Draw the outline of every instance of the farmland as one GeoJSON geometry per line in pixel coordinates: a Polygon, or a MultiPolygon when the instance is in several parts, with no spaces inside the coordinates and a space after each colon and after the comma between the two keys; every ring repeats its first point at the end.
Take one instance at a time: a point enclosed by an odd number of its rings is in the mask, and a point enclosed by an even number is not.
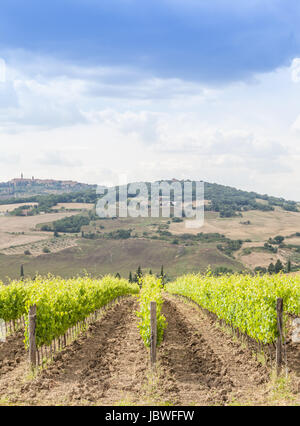
{"type": "MultiPolygon", "coordinates": [[[[233,259],[228,258],[218,251],[215,244],[204,244],[199,248],[198,246],[182,247],[165,241],[136,238],[118,241],[114,240],[90,240],[74,237],[76,244],[59,252],[46,254],[42,253],[38,256],[27,256],[23,254],[0,255],[0,278],[4,280],[8,277],[18,278],[20,270],[20,265],[24,263],[25,275],[34,276],[36,272],[43,274],[50,272],[68,277],[88,271],[94,276],[119,272],[122,276],[127,278],[130,271],[134,272],[138,265],[158,273],[161,269],[162,259],[167,272],[172,276],[179,275],[187,271],[196,272],[206,269],[208,264],[215,265],[223,265],[238,271],[243,269],[243,265],[233,259]]],[[[57,238],[57,244],[61,243],[61,238],[57,238]]]]}
{"type": "Polygon", "coordinates": [[[206,193],[204,226],[199,229],[190,229],[186,227],[186,221],[160,217],[100,219],[95,213],[96,192],[91,189],[85,191],[55,195],[36,195],[27,203],[33,207],[27,211],[32,216],[9,216],[7,211],[20,213],[18,209],[25,204],[12,200],[0,206],[5,215],[0,216],[0,279],[18,278],[21,264],[25,264],[25,273],[30,276],[39,273],[45,274],[49,272],[67,277],[85,270],[97,276],[109,273],[119,273],[126,278],[140,266],[158,272],[163,264],[170,279],[187,272],[205,272],[208,266],[217,271],[253,271],[256,267],[267,268],[279,260],[285,268],[289,260],[294,271],[300,268],[300,214],[297,210],[297,204],[272,197],[264,196],[214,184],[205,184],[206,193]],[[267,242],[277,235],[281,235],[285,238],[282,244],[271,247],[267,242]]]}
{"type": "MultiPolygon", "coordinates": [[[[269,212],[255,211],[251,211],[243,212],[243,217],[221,218],[214,212],[206,212],[206,221],[201,231],[206,233],[213,232],[221,233],[232,239],[246,239],[250,238],[253,242],[262,242],[275,235],[282,235],[284,236],[293,234],[296,230],[300,229],[300,217],[299,213],[286,211],[278,207],[273,211],[269,212]],[[243,224],[249,221],[251,222],[248,224],[243,224]]],[[[173,223],[170,227],[171,232],[174,234],[181,234],[186,232],[185,223],[173,223]]],[[[190,233],[196,233],[199,231],[190,229],[190,233]]]]}
{"type": "Polygon", "coordinates": [[[285,238],[286,247],[279,248],[275,254],[263,248],[270,236],[281,234],[287,237],[296,233],[300,230],[300,217],[298,213],[277,210],[270,212],[250,211],[243,214],[243,221],[250,220],[250,225],[241,224],[241,218],[218,218],[214,212],[205,212],[205,225],[201,230],[205,235],[220,234],[214,239],[203,239],[195,241],[186,237],[186,231],[192,236],[198,235],[193,230],[185,228],[184,222],[176,223],[164,218],[127,218],[92,220],[90,224],[81,228],[84,233],[60,233],[59,238],[53,238],[53,232],[42,232],[41,227],[46,224],[50,226],[57,220],[67,217],[84,214],[84,210],[75,210],[79,206],[75,204],[73,212],[66,210],[59,213],[50,213],[29,217],[6,216],[0,218],[0,278],[4,279],[8,276],[14,278],[18,277],[20,264],[26,265],[26,273],[32,275],[37,272],[44,273],[50,272],[64,276],[72,276],[74,272],[79,273],[86,270],[95,275],[119,272],[125,277],[139,265],[158,272],[163,263],[171,278],[187,272],[204,272],[209,264],[213,268],[222,267],[235,271],[246,269],[252,270],[257,266],[267,267],[271,262],[275,263],[279,258],[285,265],[290,258],[294,265],[300,264],[300,256],[297,251],[299,244],[299,237],[285,238]],[[243,246],[230,256],[216,248],[222,241],[221,234],[232,240],[243,239],[243,246]],[[130,238],[118,239],[120,230],[130,234],[130,238]],[[23,255],[27,249],[32,256],[23,255]],[[43,252],[45,247],[49,249],[48,253],[43,252]]]}
{"type": "MultiPolygon", "coordinates": [[[[101,310],[100,314],[92,319],[87,328],[75,327],[76,333],[67,333],[65,342],[57,340],[52,362],[45,363],[43,368],[30,375],[28,360],[23,341],[24,329],[7,338],[7,343],[0,343],[0,405],[7,405],[211,405],[300,405],[298,389],[300,374],[299,354],[297,345],[288,340],[287,355],[289,370],[289,382],[279,386],[275,379],[270,379],[273,373],[268,361],[242,339],[235,336],[228,327],[221,326],[197,306],[164,292],[161,301],[161,313],[165,319],[162,337],[157,349],[158,357],[156,371],[150,370],[149,355],[147,348],[148,337],[143,343],[143,329],[139,325],[139,320],[147,321],[147,310],[143,309],[143,301],[158,297],[159,285],[153,276],[146,278],[144,291],[137,300],[137,288],[121,280],[108,277],[101,282],[86,277],[67,282],[54,277],[26,283],[24,288],[17,283],[13,284],[20,296],[19,316],[22,312],[22,299],[25,288],[26,296],[37,303],[37,343],[48,342],[49,336],[55,337],[55,333],[65,333],[66,327],[73,325],[73,318],[63,315],[67,304],[79,304],[83,310],[70,310],[76,315],[87,315],[99,297],[94,298],[99,288],[100,306],[109,285],[114,292],[132,292],[134,296],[127,296],[101,310]],[[51,322],[50,327],[42,327],[49,312],[58,304],[62,306],[55,309],[56,320],[51,322]],[[95,301],[91,304],[82,304],[84,300],[95,301]],[[141,316],[136,313],[142,307],[141,316]],[[72,293],[81,296],[72,298],[72,293]],[[66,293],[71,297],[65,298],[66,293]],[[48,291],[49,284],[52,290],[48,291]]],[[[13,311],[13,306],[0,304],[4,309],[3,314],[8,319],[13,311]]],[[[0,301],[9,296],[9,289],[4,289],[0,301]]],[[[284,300],[288,307],[288,297],[284,300]]],[[[44,357],[48,354],[44,347],[44,357]]],[[[114,297],[110,291],[107,296],[114,297]]]]}
{"type": "Polygon", "coordinates": [[[30,205],[31,206],[37,205],[37,203],[32,203],[28,202],[30,203],[20,203],[10,204],[4,205],[6,204],[0,205],[0,213],[3,213],[10,212],[17,208],[30,205]]]}
{"type": "Polygon", "coordinates": [[[0,251],[9,254],[7,250],[22,246],[22,252],[27,249],[30,249],[31,245],[40,241],[49,239],[50,235],[41,232],[37,229],[37,225],[51,222],[54,220],[58,220],[65,217],[72,216],[74,213],[63,212],[65,213],[57,213],[34,216],[23,217],[13,216],[0,216],[0,251]]]}

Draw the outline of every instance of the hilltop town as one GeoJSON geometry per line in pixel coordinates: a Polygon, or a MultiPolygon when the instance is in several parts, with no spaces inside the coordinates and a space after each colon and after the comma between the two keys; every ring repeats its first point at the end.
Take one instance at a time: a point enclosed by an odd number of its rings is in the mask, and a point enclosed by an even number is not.
{"type": "Polygon", "coordinates": [[[23,172],[19,178],[15,178],[7,182],[0,182],[0,199],[4,199],[14,197],[26,197],[31,196],[37,194],[56,194],[83,190],[87,189],[92,186],[85,184],[74,181],[70,180],[41,179],[38,179],[33,176],[30,178],[24,178],[23,172]]]}

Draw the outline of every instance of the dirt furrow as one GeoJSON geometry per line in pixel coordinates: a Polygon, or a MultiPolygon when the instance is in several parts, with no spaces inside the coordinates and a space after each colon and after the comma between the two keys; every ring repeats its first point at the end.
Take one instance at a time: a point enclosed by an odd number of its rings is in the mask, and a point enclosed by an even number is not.
{"type": "Polygon", "coordinates": [[[233,339],[231,335],[227,334],[196,305],[174,296],[164,295],[163,313],[166,317],[168,323],[162,344],[158,349],[158,363],[154,374],[149,365],[149,352],[144,346],[138,330],[138,320],[136,313],[138,302],[135,297],[126,298],[104,310],[100,319],[89,327],[88,331],[61,352],[56,355],[54,361],[33,377],[29,370],[27,356],[24,349],[22,332],[0,345],[0,405],[14,404],[19,405],[166,405],[215,405],[248,404],[263,405],[268,396],[269,371],[257,361],[249,349],[233,339]]]}
{"type": "Polygon", "coordinates": [[[101,405],[128,402],[132,403],[137,402],[141,399],[144,373],[147,368],[147,353],[142,344],[137,327],[138,321],[134,313],[137,308],[137,300],[129,297],[114,305],[105,312],[102,318],[90,326],[88,333],[83,335],[57,355],[52,363],[32,380],[28,375],[27,363],[20,365],[19,369],[11,372],[0,380],[0,393],[6,402],[37,405],[101,405]]]}
{"type": "Polygon", "coordinates": [[[24,330],[19,330],[16,334],[12,336],[8,336],[5,342],[0,343],[0,377],[5,374],[13,370],[16,366],[22,362],[25,356],[24,337],[24,330]]]}
{"type": "Polygon", "coordinates": [[[165,296],[165,302],[163,308],[163,312],[167,319],[168,325],[165,334],[165,339],[160,348],[159,355],[164,397],[181,405],[206,405],[221,404],[225,405],[236,400],[246,403],[255,397],[264,393],[264,384],[268,379],[267,370],[256,361],[246,348],[242,349],[238,343],[234,343],[231,338],[218,329],[212,321],[197,308],[184,302],[178,298],[170,296],[165,296]]]}

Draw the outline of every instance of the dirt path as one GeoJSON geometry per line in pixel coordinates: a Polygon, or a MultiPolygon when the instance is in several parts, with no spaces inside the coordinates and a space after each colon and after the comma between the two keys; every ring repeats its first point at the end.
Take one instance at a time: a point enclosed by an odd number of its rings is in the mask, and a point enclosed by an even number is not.
{"type": "Polygon", "coordinates": [[[11,371],[24,359],[25,355],[25,349],[23,341],[24,339],[24,330],[19,330],[15,336],[8,336],[5,343],[0,343],[0,377],[5,374],[11,371]]]}
{"type": "Polygon", "coordinates": [[[138,319],[135,313],[138,308],[137,299],[133,297],[124,299],[104,311],[102,317],[95,323],[90,325],[88,332],[80,337],[56,356],[54,361],[34,378],[29,371],[27,357],[24,348],[22,333],[8,339],[6,343],[0,345],[0,405],[196,405],[221,405],[240,404],[263,405],[269,402],[269,371],[255,360],[249,349],[234,341],[198,308],[193,304],[173,296],[165,295],[163,311],[168,323],[163,342],[158,350],[158,361],[156,374],[152,374],[149,365],[149,353],[144,346],[138,330],[138,319]]]}
{"type": "Polygon", "coordinates": [[[198,309],[192,305],[171,296],[165,296],[163,311],[168,323],[164,340],[159,351],[159,355],[161,374],[161,384],[163,397],[175,404],[186,405],[215,405],[233,403],[237,401],[241,403],[252,402],[261,398],[265,391],[264,383],[268,381],[269,377],[266,369],[259,364],[251,355],[247,349],[242,349],[240,344],[235,343],[220,330],[198,309]]]}
{"type": "Polygon", "coordinates": [[[55,361],[32,381],[26,366],[26,359],[23,359],[17,368],[0,377],[0,398],[5,403],[41,405],[109,405],[129,403],[142,403],[144,378],[146,377],[148,355],[140,338],[137,326],[138,320],[135,314],[137,307],[137,301],[133,298],[123,300],[106,311],[101,319],[90,326],[89,332],[78,339],[55,357],[55,361]]]}

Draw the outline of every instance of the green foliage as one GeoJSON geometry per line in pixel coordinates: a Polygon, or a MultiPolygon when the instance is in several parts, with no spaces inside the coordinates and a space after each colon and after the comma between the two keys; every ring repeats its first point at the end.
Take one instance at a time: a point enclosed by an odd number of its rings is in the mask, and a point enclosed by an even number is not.
{"type": "Polygon", "coordinates": [[[238,250],[242,247],[243,241],[241,240],[234,240],[226,239],[226,243],[224,244],[218,244],[217,247],[220,251],[224,252],[226,255],[231,256],[232,256],[233,252],[238,250]]]}
{"type": "Polygon", "coordinates": [[[122,239],[127,239],[131,237],[131,235],[132,229],[124,230],[126,229],[118,229],[120,230],[113,231],[108,233],[103,236],[108,239],[117,239],[115,240],[122,239]]]}
{"type": "Polygon", "coordinates": [[[28,300],[30,283],[28,282],[17,281],[13,281],[10,285],[6,286],[0,282],[0,318],[5,320],[7,322],[12,320],[16,320],[21,317],[26,313],[26,301],[28,300]]]}
{"type": "Polygon", "coordinates": [[[267,272],[267,268],[259,266],[258,266],[254,268],[254,272],[260,274],[266,274],[267,272]]]}
{"type": "Polygon", "coordinates": [[[22,280],[24,277],[24,267],[22,264],[20,270],[20,276],[22,280]]]}
{"type": "MultiPolygon", "coordinates": [[[[279,206],[286,210],[296,212],[298,212],[297,203],[280,198],[272,197],[251,192],[243,191],[232,187],[204,182],[205,195],[206,199],[211,201],[210,205],[205,205],[205,210],[219,212],[220,216],[226,218],[241,215],[243,211],[255,210],[268,211],[274,210],[274,206],[279,206]]],[[[80,202],[81,203],[96,203],[100,197],[93,186],[78,184],[74,187],[75,191],[61,194],[35,195],[26,198],[23,194],[35,194],[49,192],[49,187],[42,184],[39,185],[33,182],[28,184],[24,182],[24,185],[21,184],[17,186],[17,191],[21,196],[18,198],[12,198],[0,200],[0,204],[11,204],[18,203],[37,202],[38,206],[32,210],[32,214],[36,214],[42,211],[46,212],[50,212],[53,207],[60,203],[80,202]]],[[[0,183],[0,193],[8,194],[12,189],[9,183],[0,183]]],[[[62,191],[64,186],[59,182],[54,182],[51,188],[57,191],[62,191]]],[[[128,199],[136,197],[138,194],[129,194],[128,199]]],[[[172,221],[179,222],[182,218],[173,218],[172,221]]],[[[174,201],[174,195],[171,193],[170,201],[174,201]]],[[[119,198],[118,187],[116,187],[117,191],[117,202],[119,198]]],[[[150,193],[150,183],[146,183],[150,193]]],[[[180,182],[184,193],[183,181],[180,182]]],[[[149,197],[151,200],[151,193],[149,197]]]]}
{"type": "MultiPolygon", "coordinates": [[[[29,300],[26,303],[27,310],[33,304],[37,305],[36,337],[38,346],[49,344],[53,339],[62,335],[71,327],[80,321],[82,321],[89,315],[107,304],[118,297],[132,294],[136,294],[140,291],[135,284],[129,284],[127,280],[115,278],[109,276],[105,277],[101,280],[95,280],[89,277],[78,278],[69,280],[65,280],[49,276],[47,279],[38,277],[31,288],[29,300]]],[[[26,340],[28,331],[26,328],[25,336],[26,340]]]]}
{"type": "Polygon", "coordinates": [[[295,212],[299,212],[299,210],[298,210],[296,202],[286,202],[288,203],[283,203],[282,208],[287,211],[295,212]]]}
{"type": "Polygon", "coordinates": [[[141,282],[142,282],[141,279],[143,275],[143,273],[140,265],[139,265],[136,272],[135,277],[135,281],[138,282],[139,282],[140,286],[142,285],[141,282]]]}
{"type": "Polygon", "coordinates": [[[278,273],[284,269],[284,267],[281,261],[278,259],[275,265],[275,273],[278,273]]]}
{"type": "MultiPolygon", "coordinates": [[[[59,277],[54,277],[49,275],[47,278],[40,277],[36,277],[35,281],[28,280],[23,283],[17,282],[13,282],[8,286],[0,285],[0,317],[6,321],[18,319],[23,315],[28,313],[30,306],[37,304],[36,337],[37,345],[40,346],[48,344],[54,339],[64,334],[68,329],[84,319],[90,314],[99,309],[118,297],[133,294],[138,294],[140,288],[135,284],[130,284],[127,280],[115,278],[107,276],[100,280],[95,280],[87,276],[73,279],[65,280],[59,277]]],[[[26,326],[25,337],[25,341],[28,342],[28,331],[26,326]]]]}
{"type": "Polygon", "coordinates": [[[268,267],[268,273],[270,274],[274,274],[275,272],[275,267],[273,263],[270,263],[268,267]]]}
{"type": "MultiPolygon", "coordinates": [[[[60,220],[56,221],[53,223],[53,227],[54,231],[58,232],[73,233],[77,233],[81,231],[82,226],[89,225],[90,221],[90,220],[89,216],[83,215],[75,215],[73,216],[67,217],[60,220]]],[[[44,230],[43,227],[42,230],[44,230]]]]}
{"type": "Polygon", "coordinates": [[[157,345],[159,345],[163,338],[164,330],[167,326],[165,317],[161,313],[161,309],[163,304],[162,291],[163,286],[162,285],[161,280],[156,278],[152,275],[148,275],[140,279],[142,288],[140,292],[139,300],[140,304],[140,311],[136,313],[140,319],[139,326],[140,333],[146,347],[150,346],[151,331],[150,318],[150,302],[156,302],[157,306],[157,345]]]}
{"type": "Polygon", "coordinates": [[[216,267],[213,271],[213,275],[218,276],[225,274],[232,274],[233,272],[233,270],[229,268],[222,266],[218,267],[216,267]]]}
{"type": "Polygon", "coordinates": [[[30,205],[25,205],[17,208],[10,212],[10,215],[13,216],[33,216],[34,214],[34,207],[33,207],[30,205]],[[26,214],[25,212],[26,210],[26,214]]]}
{"type": "Polygon", "coordinates": [[[269,238],[268,243],[270,244],[277,245],[275,244],[279,245],[283,242],[285,238],[283,236],[279,235],[273,238],[269,238]]]}
{"type": "Polygon", "coordinates": [[[173,217],[172,220],[172,222],[177,223],[183,222],[183,219],[178,217],[173,217]]]}
{"type": "Polygon", "coordinates": [[[220,277],[214,277],[209,272],[206,276],[190,274],[177,279],[175,282],[167,284],[166,289],[169,293],[185,296],[196,302],[202,307],[216,314],[219,318],[224,320],[229,324],[256,340],[266,344],[274,342],[277,337],[277,326],[276,303],[276,298],[283,298],[285,311],[295,315],[300,315],[300,277],[292,277],[280,274],[276,275],[258,275],[254,277],[250,275],[224,275],[220,277]]]}
{"type": "Polygon", "coordinates": [[[278,251],[278,249],[277,248],[272,246],[271,244],[267,243],[264,244],[264,249],[266,249],[266,250],[271,252],[272,253],[277,253],[278,251]]]}

